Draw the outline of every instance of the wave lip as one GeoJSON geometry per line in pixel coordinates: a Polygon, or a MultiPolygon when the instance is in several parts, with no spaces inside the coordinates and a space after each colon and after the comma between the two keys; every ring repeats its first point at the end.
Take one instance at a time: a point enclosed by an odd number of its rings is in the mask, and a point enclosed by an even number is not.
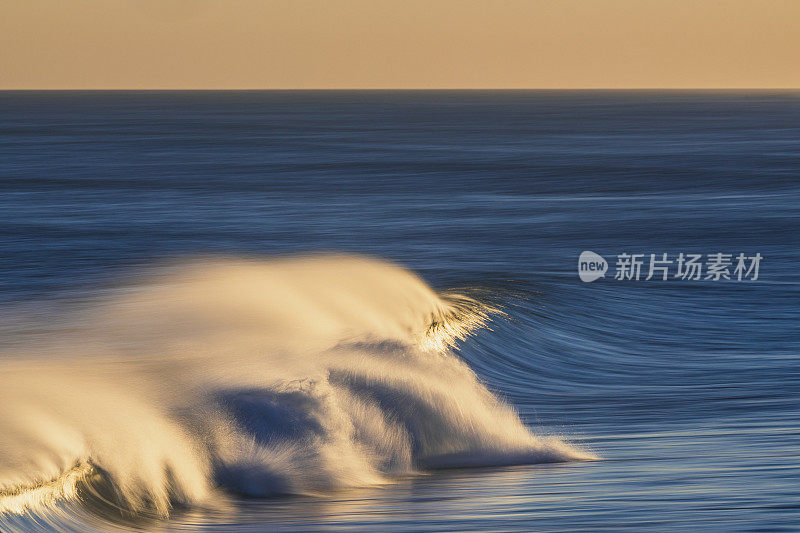
{"type": "Polygon", "coordinates": [[[61,499],[74,499],[78,497],[78,487],[94,472],[90,465],[83,464],[61,473],[57,478],[40,482],[34,485],[21,485],[0,491],[0,513],[22,514],[32,509],[36,509],[61,499]]]}
{"type": "Polygon", "coordinates": [[[77,320],[71,335],[29,348],[37,356],[17,353],[1,358],[0,387],[10,398],[0,409],[0,513],[24,513],[60,499],[80,499],[80,487],[101,478],[119,508],[165,516],[174,504],[203,505],[219,498],[220,489],[251,496],[315,493],[344,487],[376,484],[426,469],[592,459],[592,455],[553,437],[537,437],[522,423],[513,409],[491,393],[450,347],[487,323],[500,310],[458,293],[436,293],[413,273],[383,261],[347,256],[318,256],[254,261],[233,260],[196,261],[172,266],[120,292],[77,320]]]}

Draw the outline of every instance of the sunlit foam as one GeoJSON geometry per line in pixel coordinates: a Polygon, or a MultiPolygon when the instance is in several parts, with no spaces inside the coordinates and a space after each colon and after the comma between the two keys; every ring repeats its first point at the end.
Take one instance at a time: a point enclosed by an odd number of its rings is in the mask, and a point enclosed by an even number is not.
{"type": "Polygon", "coordinates": [[[536,437],[521,421],[512,408],[494,396],[451,348],[501,312],[465,295],[435,292],[410,271],[380,261],[344,255],[266,260],[213,260],[171,265],[122,290],[86,314],[70,318],[75,324],[48,342],[1,355],[0,389],[4,394],[0,416],[0,511],[19,513],[58,498],[73,499],[93,467],[111,487],[116,501],[132,511],[146,508],[165,516],[174,504],[203,504],[223,490],[257,496],[285,493],[299,494],[381,483],[428,468],[578,460],[593,456],[554,437],[536,437]]]}

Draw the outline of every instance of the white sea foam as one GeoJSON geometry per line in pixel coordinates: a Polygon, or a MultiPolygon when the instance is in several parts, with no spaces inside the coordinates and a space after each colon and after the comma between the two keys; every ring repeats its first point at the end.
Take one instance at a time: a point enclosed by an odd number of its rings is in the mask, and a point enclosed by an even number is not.
{"type": "Polygon", "coordinates": [[[394,477],[432,468],[590,459],[591,455],[553,437],[536,437],[520,421],[513,409],[492,395],[449,347],[488,321],[494,310],[465,296],[437,294],[411,272],[381,261],[343,255],[263,260],[212,260],[174,265],[100,303],[44,343],[26,343],[0,355],[0,512],[21,513],[60,498],[79,498],[86,487],[103,488],[106,499],[133,511],[148,509],[164,516],[175,503],[206,504],[222,490],[257,496],[285,493],[304,493],[387,482],[394,477]]]}

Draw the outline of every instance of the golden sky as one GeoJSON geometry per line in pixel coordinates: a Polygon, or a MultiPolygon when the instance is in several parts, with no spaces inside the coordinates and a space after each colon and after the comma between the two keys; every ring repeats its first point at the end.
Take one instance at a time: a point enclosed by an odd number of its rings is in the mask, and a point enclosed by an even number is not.
{"type": "Polygon", "coordinates": [[[800,87],[800,0],[0,0],[0,89],[41,89],[406,88],[795,88],[800,87]]]}

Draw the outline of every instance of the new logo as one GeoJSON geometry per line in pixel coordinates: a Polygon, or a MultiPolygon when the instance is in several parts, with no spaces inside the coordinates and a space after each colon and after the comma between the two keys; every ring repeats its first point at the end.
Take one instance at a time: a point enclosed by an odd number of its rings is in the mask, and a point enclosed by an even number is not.
{"type": "Polygon", "coordinates": [[[602,256],[590,251],[583,251],[580,255],[578,263],[578,273],[582,282],[591,282],[603,276],[608,269],[608,264],[602,256]]]}

